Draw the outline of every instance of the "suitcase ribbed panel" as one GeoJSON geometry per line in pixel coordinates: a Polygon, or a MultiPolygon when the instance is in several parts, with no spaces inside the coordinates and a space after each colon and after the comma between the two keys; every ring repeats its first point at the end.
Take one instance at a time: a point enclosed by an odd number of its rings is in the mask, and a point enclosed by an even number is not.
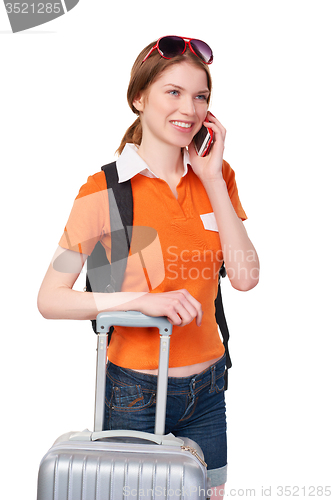
{"type": "Polygon", "coordinates": [[[176,499],[204,499],[205,479],[203,474],[198,478],[199,469],[196,460],[186,452],[177,454],[135,453],[120,452],[114,453],[104,452],[100,450],[96,454],[86,450],[55,450],[51,449],[42,462],[39,475],[37,500],[155,500],[162,498],[167,500],[176,499]],[[193,486],[197,484],[195,492],[193,486]]]}

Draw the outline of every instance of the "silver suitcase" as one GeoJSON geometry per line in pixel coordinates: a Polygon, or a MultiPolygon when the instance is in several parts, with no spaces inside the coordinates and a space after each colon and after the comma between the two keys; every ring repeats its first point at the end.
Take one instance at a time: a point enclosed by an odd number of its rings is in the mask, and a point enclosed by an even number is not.
{"type": "Polygon", "coordinates": [[[194,500],[207,498],[209,487],[207,480],[207,470],[202,451],[196,443],[188,438],[177,438],[171,434],[165,435],[165,422],[167,391],[170,336],[172,332],[172,326],[165,317],[149,317],[134,311],[122,312],[102,313],[97,316],[97,330],[98,334],[94,431],[71,432],[59,437],[41,461],[38,478],[37,500],[128,500],[185,499],[194,500]],[[107,341],[109,329],[112,325],[127,326],[158,327],[160,335],[160,344],[155,423],[154,434],[127,430],[103,431],[107,341]]]}

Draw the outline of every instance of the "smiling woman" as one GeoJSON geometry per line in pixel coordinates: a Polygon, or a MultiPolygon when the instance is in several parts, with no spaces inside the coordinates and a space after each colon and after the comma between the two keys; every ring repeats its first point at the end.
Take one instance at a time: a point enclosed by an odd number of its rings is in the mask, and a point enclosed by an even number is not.
{"type": "Polygon", "coordinates": [[[174,184],[171,189],[175,190],[183,171],[183,161],[180,149],[188,146],[194,136],[200,129],[207,115],[209,90],[207,86],[207,77],[205,71],[187,62],[182,62],[165,70],[146,91],[137,94],[133,102],[135,109],[140,112],[140,122],[144,132],[138,153],[154,170],[155,174],[167,181],[173,179],[174,184]],[[149,160],[152,155],[160,157],[157,165],[156,159],[149,160]],[[160,154],[167,147],[166,154],[160,154]]]}
{"type": "MultiPolygon", "coordinates": [[[[138,243],[141,253],[135,251],[133,239],[121,291],[114,293],[77,292],[73,287],[87,256],[91,254],[96,244],[100,242],[110,262],[112,240],[106,179],[104,172],[94,173],[80,190],[60,242],[62,260],[69,264],[62,270],[51,265],[41,287],[38,302],[41,313],[47,318],[94,319],[99,312],[133,310],[152,316],[166,316],[174,326],[170,354],[169,373],[173,396],[167,402],[166,433],[189,437],[197,442],[204,452],[212,488],[212,498],[222,498],[227,474],[227,453],[224,381],[226,354],[215,319],[215,302],[222,259],[231,283],[235,289],[246,291],[257,285],[259,276],[258,257],[243,225],[246,215],[239,200],[234,171],[223,158],[226,129],[208,110],[212,86],[208,65],[212,60],[212,51],[205,42],[177,37],[163,37],[162,42],[153,42],[140,53],[133,66],[127,96],[130,107],[138,117],[125,134],[118,151],[119,155],[116,166],[119,183],[130,180],[133,197],[133,227],[151,227],[155,235],[153,251],[138,243]],[[208,155],[200,158],[196,153],[192,140],[203,125],[214,132],[214,144],[208,155]],[[244,259],[244,255],[251,255],[251,259],[244,259]],[[156,279],[151,279],[151,271],[156,279]]],[[[133,396],[133,387],[156,394],[158,350],[149,328],[116,327],[109,343],[104,429],[129,428],[154,433],[155,409],[153,398],[145,405],[133,396]],[[124,393],[127,385],[129,393],[124,396],[125,406],[115,405],[114,395],[120,386],[124,393]]]]}
{"type": "MultiPolygon", "coordinates": [[[[206,79],[203,87],[195,89],[200,93],[197,98],[205,100],[208,106],[209,104],[212,87],[212,81],[209,66],[188,47],[184,53],[180,54],[177,51],[173,52],[173,56],[169,59],[161,57],[160,53],[156,50],[158,43],[153,42],[140,52],[133,66],[127,93],[127,100],[130,107],[133,112],[140,116],[140,112],[134,105],[134,101],[143,93],[150,88],[151,84],[161,77],[165,70],[186,62],[195,68],[201,69],[206,74],[206,79]]],[[[125,134],[117,151],[120,155],[126,144],[131,142],[140,146],[142,139],[142,129],[140,117],[129,128],[125,134]]],[[[168,90],[176,95],[183,90],[182,82],[178,82],[170,80],[165,82],[172,85],[168,90]]],[[[162,49],[166,50],[166,44],[162,49]]],[[[180,46],[182,50],[185,48],[180,46]]],[[[164,39],[169,37],[163,37],[164,39]]]]}

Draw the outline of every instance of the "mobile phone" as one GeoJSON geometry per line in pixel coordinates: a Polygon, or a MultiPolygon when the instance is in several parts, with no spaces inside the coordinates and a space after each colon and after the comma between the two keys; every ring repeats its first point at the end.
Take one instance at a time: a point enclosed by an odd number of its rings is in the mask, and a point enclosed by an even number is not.
{"type": "MultiPolygon", "coordinates": [[[[212,130],[202,125],[202,126],[198,133],[194,136],[193,140],[195,149],[197,154],[202,157],[206,156],[210,151],[211,148],[213,144],[214,135],[212,130]]],[[[208,117],[205,119],[208,120],[208,117]]]]}

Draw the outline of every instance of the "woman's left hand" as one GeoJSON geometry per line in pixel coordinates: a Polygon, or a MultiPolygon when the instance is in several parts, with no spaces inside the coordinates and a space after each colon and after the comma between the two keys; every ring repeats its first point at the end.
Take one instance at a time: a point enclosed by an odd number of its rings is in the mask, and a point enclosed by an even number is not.
{"type": "Polygon", "coordinates": [[[214,142],[210,152],[207,156],[201,157],[197,155],[193,142],[189,145],[188,150],[190,155],[191,163],[194,173],[199,177],[202,182],[214,180],[218,179],[222,177],[222,168],[224,148],[225,144],[226,130],[220,122],[215,117],[210,111],[209,114],[209,122],[205,121],[203,125],[213,130],[214,134],[214,142]]]}

